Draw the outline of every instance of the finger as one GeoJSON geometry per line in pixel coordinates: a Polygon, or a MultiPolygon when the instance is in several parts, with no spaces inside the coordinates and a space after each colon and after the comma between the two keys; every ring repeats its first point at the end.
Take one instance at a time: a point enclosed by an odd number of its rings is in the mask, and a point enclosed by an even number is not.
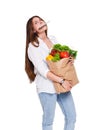
{"type": "Polygon", "coordinates": [[[72,85],[72,80],[69,80],[69,84],[72,85]]]}
{"type": "Polygon", "coordinates": [[[72,86],[69,87],[72,88],[72,86]]]}
{"type": "Polygon", "coordinates": [[[70,88],[68,89],[66,90],[69,91],[72,89],[70,88]]]}

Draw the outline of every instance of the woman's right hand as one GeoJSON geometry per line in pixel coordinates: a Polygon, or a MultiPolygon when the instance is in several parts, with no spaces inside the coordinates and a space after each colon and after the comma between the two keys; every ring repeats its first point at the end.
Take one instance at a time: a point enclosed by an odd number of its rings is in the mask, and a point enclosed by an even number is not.
{"type": "Polygon", "coordinates": [[[72,87],[71,83],[67,80],[65,80],[62,85],[66,90],[66,91],[70,91],[72,87]]]}

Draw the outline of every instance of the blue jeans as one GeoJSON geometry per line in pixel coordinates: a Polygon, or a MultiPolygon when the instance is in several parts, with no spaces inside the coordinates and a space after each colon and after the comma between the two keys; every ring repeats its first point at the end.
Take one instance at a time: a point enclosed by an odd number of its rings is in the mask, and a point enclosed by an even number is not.
{"type": "Polygon", "coordinates": [[[43,111],[43,119],[42,126],[42,130],[52,130],[53,123],[55,112],[56,105],[56,101],[57,101],[62,111],[65,116],[65,123],[64,130],[74,130],[76,118],[76,115],[75,108],[71,92],[64,93],[58,94],[52,94],[41,92],[43,93],[39,93],[39,96],[43,111]]]}

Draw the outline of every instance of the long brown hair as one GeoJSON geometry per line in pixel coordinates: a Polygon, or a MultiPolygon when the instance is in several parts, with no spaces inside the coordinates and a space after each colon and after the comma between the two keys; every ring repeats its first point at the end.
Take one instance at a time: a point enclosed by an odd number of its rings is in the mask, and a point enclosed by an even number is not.
{"type": "MultiPolygon", "coordinates": [[[[32,81],[34,81],[36,75],[35,75],[34,71],[34,67],[33,63],[29,60],[27,52],[29,42],[30,43],[32,44],[36,47],[40,46],[39,45],[38,37],[37,33],[34,33],[33,25],[32,22],[33,18],[37,17],[38,18],[44,21],[43,19],[38,16],[35,16],[31,17],[28,21],[26,25],[26,43],[25,58],[25,70],[29,79],[30,79],[30,83],[32,81]],[[35,43],[36,41],[36,45],[35,43]]],[[[47,36],[47,29],[45,32],[47,36]]]]}

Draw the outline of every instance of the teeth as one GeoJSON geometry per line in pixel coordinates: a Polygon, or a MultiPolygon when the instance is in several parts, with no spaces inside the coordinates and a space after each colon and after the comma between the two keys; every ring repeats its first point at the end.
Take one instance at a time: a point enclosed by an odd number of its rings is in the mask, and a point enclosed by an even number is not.
{"type": "Polygon", "coordinates": [[[45,24],[39,28],[39,30],[43,28],[43,27],[47,25],[48,24],[45,24]]]}
{"type": "Polygon", "coordinates": [[[44,25],[39,28],[39,30],[43,28],[43,27],[47,25],[47,23],[51,22],[49,21],[47,21],[44,25]]]}

